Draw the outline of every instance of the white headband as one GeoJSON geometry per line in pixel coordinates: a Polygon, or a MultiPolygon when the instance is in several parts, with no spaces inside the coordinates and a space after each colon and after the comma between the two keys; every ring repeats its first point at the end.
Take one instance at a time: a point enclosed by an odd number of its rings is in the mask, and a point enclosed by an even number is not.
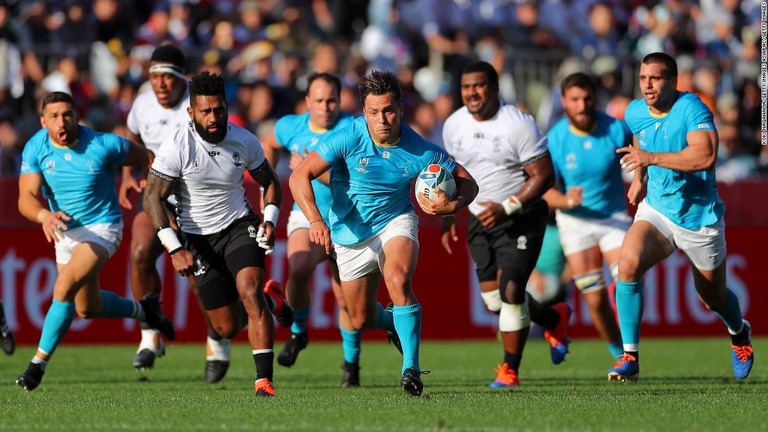
{"type": "Polygon", "coordinates": [[[175,65],[168,63],[161,63],[152,65],[149,69],[149,73],[168,73],[173,75],[181,79],[186,80],[186,76],[182,73],[182,69],[175,65]]]}

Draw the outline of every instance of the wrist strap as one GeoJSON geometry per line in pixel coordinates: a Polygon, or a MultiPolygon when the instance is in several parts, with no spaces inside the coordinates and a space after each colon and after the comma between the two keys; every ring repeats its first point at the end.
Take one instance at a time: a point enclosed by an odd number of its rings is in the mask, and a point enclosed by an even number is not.
{"type": "Polygon", "coordinates": [[[522,209],[522,205],[518,198],[514,194],[501,203],[507,215],[511,215],[518,212],[522,209]]]}
{"type": "Polygon", "coordinates": [[[183,248],[175,232],[172,228],[165,226],[167,227],[160,227],[157,232],[157,235],[163,245],[169,254],[172,255],[179,251],[183,249],[183,248]]]}
{"type": "Polygon", "coordinates": [[[270,222],[276,227],[279,214],[279,209],[276,205],[272,204],[267,204],[264,209],[263,214],[264,218],[264,222],[270,222]]]}

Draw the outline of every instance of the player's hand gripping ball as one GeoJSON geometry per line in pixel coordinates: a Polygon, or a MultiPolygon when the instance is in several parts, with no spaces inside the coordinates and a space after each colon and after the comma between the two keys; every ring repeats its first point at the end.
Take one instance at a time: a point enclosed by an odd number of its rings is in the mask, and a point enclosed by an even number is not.
{"type": "Polygon", "coordinates": [[[420,172],[416,180],[414,191],[415,194],[421,194],[432,200],[436,199],[437,195],[432,189],[440,189],[445,192],[446,196],[452,200],[456,194],[456,184],[452,174],[439,164],[430,164],[420,172]]]}

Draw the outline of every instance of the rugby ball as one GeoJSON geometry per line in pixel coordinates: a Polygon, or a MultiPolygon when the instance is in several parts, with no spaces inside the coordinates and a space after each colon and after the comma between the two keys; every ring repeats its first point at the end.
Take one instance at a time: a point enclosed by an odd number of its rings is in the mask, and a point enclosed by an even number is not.
{"type": "Polygon", "coordinates": [[[431,189],[435,188],[443,190],[449,199],[454,199],[456,192],[456,184],[452,174],[439,164],[430,164],[419,173],[416,180],[414,190],[415,195],[421,194],[432,200],[437,199],[437,194],[431,189]]]}

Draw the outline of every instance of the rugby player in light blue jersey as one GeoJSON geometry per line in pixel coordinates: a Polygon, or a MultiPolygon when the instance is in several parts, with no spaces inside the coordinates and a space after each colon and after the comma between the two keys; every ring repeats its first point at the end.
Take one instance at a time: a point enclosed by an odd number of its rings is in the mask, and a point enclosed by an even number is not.
{"type": "Polygon", "coordinates": [[[343,293],[354,329],[381,328],[398,335],[402,345],[403,356],[401,389],[414,396],[421,395],[423,390],[419,360],[419,349],[422,312],[412,286],[412,279],[418,256],[418,221],[411,202],[412,183],[422,169],[432,163],[441,165],[452,173],[456,181],[457,193],[453,200],[437,189],[438,197],[434,202],[423,196],[417,197],[420,207],[428,214],[449,215],[468,205],[477,193],[476,183],[463,167],[452,160],[444,150],[422,138],[401,121],[403,111],[400,86],[396,75],[390,72],[375,71],[359,80],[358,89],[365,117],[357,118],[350,126],[326,135],[317,147],[291,175],[290,186],[294,198],[310,222],[310,240],[323,246],[328,254],[334,246],[343,293]],[[328,227],[317,205],[311,182],[330,169],[332,201],[328,227]],[[394,306],[390,312],[375,300],[382,275],[394,306]]]}
{"type": "Polygon", "coordinates": [[[26,143],[22,156],[21,174],[19,180],[19,212],[29,220],[40,223],[48,242],[54,241],[58,275],[53,287],[53,301],[46,314],[37,351],[26,371],[17,378],[17,384],[27,390],[34,390],[40,383],[48,362],[69,328],[76,313],[83,318],[132,318],[144,321],[158,329],[169,339],[174,339],[175,335],[172,322],[160,312],[159,296],[153,295],[137,301],[121,297],[110,291],[100,290],[98,280],[99,272],[118,248],[123,234],[122,215],[118,202],[115,178],[115,169],[125,165],[147,166],[149,158],[145,148],[113,134],[97,132],[79,124],[74,101],[70,95],[62,92],[51,92],[43,98],[40,119],[43,128],[26,143]],[[38,198],[41,193],[48,202],[49,210],[43,207],[38,198]]]}
{"type": "MultiPolygon", "coordinates": [[[[289,153],[291,157],[289,167],[294,170],[309,152],[314,150],[321,138],[330,131],[340,129],[352,123],[354,117],[340,111],[340,95],[341,83],[338,77],[326,72],[314,72],[307,79],[306,113],[287,115],[278,120],[275,126],[274,136],[263,143],[266,158],[272,166],[277,166],[282,153],[289,153]]],[[[288,239],[287,254],[289,266],[289,273],[286,284],[286,295],[289,303],[294,309],[294,322],[291,328],[291,336],[277,357],[277,363],[288,368],[295,364],[299,354],[308,344],[307,320],[310,312],[310,300],[309,282],[317,266],[328,258],[324,248],[311,242],[309,238],[309,222],[295,202],[288,221],[287,231],[288,239]]],[[[342,387],[356,387],[360,386],[359,365],[362,332],[353,328],[342,295],[335,262],[330,260],[332,276],[331,285],[339,307],[338,320],[344,357],[342,387]]],[[[331,193],[328,184],[329,172],[321,178],[313,181],[312,185],[318,207],[327,224],[331,202],[331,193]]]]}
{"type": "Polygon", "coordinates": [[[608,373],[608,379],[636,381],[639,375],[639,337],[643,308],[642,277],[650,267],[667,257],[676,249],[683,251],[692,265],[694,285],[701,300],[723,320],[731,336],[732,366],[735,377],[742,380],[749,375],[754,359],[749,323],[743,319],[737,297],[726,285],[726,248],[723,203],[718,195],[715,174],[718,138],[711,112],[695,94],[677,91],[677,65],[674,59],[665,53],[651,53],[644,58],[639,68],[639,81],[643,99],[634,100],[627,108],[625,119],[634,136],[633,145],[619,149],[622,169],[635,173],[628,194],[629,202],[635,205],[647,174],[647,196],[638,206],[634,222],[625,237],[620,255],[616,300],[624,349],[623,357],[608,373]]]}
{"type": "Polygon", "coordinates": [[[573,275],[574,283],[585,299],[595,328],[606,343],[613,357],[618,359],[623,353],[621,337],[603,276],[603,259],[608,264],[613,281],[617,279],[619,254],[624,236],[631,222],[627,212],[624,184],[616,150],[631,143],[631,134],[623,122],[595,109],[595,83],[591,77],[583,73],[573,73],[562,81],[561,99],[566,116],[557,122],[546,135],[558,184],[544,195],[550,207],[555,209],[560,241],[573,275]]]}

